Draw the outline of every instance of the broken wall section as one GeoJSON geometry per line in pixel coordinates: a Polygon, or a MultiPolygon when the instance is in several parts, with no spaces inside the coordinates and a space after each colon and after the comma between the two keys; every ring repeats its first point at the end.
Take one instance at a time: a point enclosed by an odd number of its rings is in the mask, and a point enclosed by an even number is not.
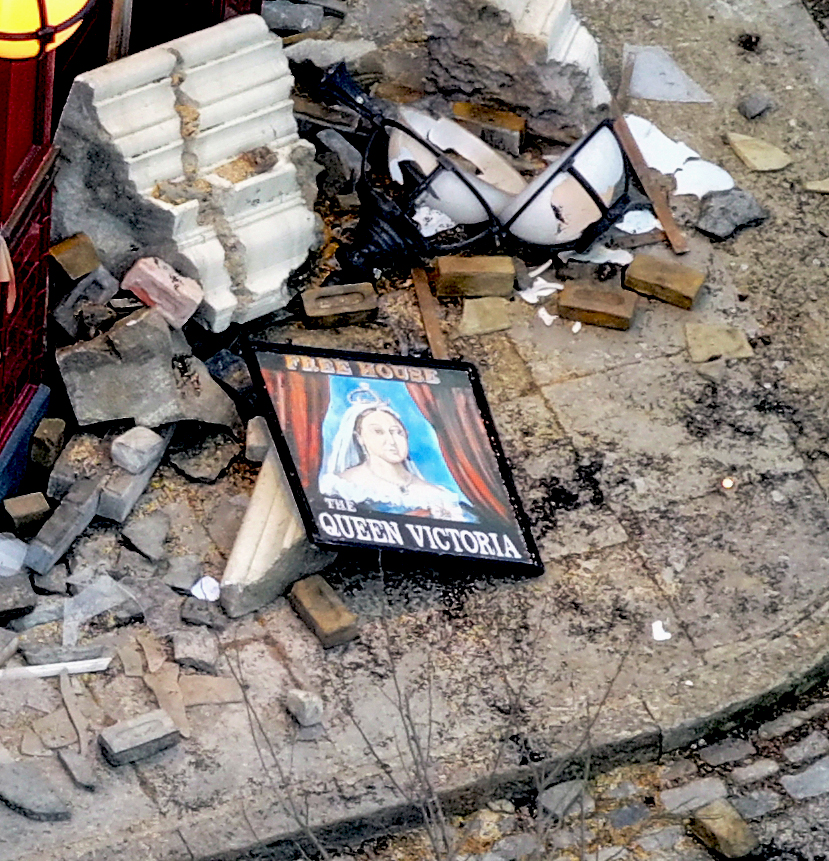
{"type": "Polygon", "coordinates": [[[54,140],[61,150],[54,205],[53,236],[58,239],[81,231],[90,236],[108,269],[120,277],[139,256],[156,255],[201,283],[206,296],[195,318],[213,331],[222,331],[232,322],[246,322],[284,306],[289,299],[285,280],[304,260],[317,239],[316,219],[310,207],[316,188],[301,188],[296,165],[313,158],[313,146],[299,140],[290,94],[293,81],[281,45],[260,16],[242,16],[80,75],[74,82],[54,140]]]}
{"type": "Polygon", "coordinates": [[[574,14],[569,0],[425,0],[425,18],[429,58],[429,76],[438,90],[449,98],[472,101],[501,102],[512,110],[527,115],[531,129],[544,135],[570,126],[579,135],[605,115],[601,108],[609,102],[610,94],[602,77],[597,43],[574,14]]]}

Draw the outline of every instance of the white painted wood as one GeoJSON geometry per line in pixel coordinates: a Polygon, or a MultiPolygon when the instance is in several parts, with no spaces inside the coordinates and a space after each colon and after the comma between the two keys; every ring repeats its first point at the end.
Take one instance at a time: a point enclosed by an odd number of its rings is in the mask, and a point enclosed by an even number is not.
{"type": "Polygon", "coordinates": [[[71,675],[84,673],[105,671],[109,666],[112,660],[112,655],[105,657],[81,661],[25,666],[0,669],[0,682],[59,676],[65,671],[71,675]]]}

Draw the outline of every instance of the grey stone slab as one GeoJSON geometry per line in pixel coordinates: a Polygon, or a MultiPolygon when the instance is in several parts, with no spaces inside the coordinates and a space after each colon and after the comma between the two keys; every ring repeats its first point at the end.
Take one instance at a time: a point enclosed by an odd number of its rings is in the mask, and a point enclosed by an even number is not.
{"type": "Polygon", "coordinates": [[[740,796],[730,797],[729,801],[742,817],[747,820],[757,820],[781,807],[783,801],[780,794],[770,789],[757,789],[740,796]]]}
{"type": "Polygon", "coordinates": [[[583,811],[586,816],[595,809],[595,802],[591,795],[586,792],[586,783],[582,780],[573,780],[556,784],[544,790],[538,797],[539,806],[544,810],[547,815],[559,820],[583,811]]]}
{"type": "Polygon", "coordinates": [[[630,85],[630,95],[639,98],[658,101],[701,103],[709,103],[714,100],[705,90],[684,72],[665,49],[659,46],[641,46],[625,45],[624,49],[625,61],[633,61],[630,85]]]}
{"type": "Polygon", "coordinates": [[[62,499],[80,478],[100,478],[113,468],[109,453],[109,442],[91,433],[81,433],[73,436],[59,454],[51,469],[47,487],[46,496],[55,499],[62,499]]]}
{"type": "Polygon", "coordinates": [[[735,188],[730,190],[707,193],[703,198],[699,216],[695,224],[696,228],[705,235],[715,240],[724,240],[746,227],[759,225],[769,217],[770,212],[757,201],[751,193],[735,188]]]}
{"type": "Polygon", "coordinates": [[[182,627],[180,616],[182,599],[159,579],[140,579],[132,577],[124,577],[118,584],[126,588],[133,599],[122,609],[120,621],[125,622],[137,615],[143,618],[149,628],[159,637],[167,637],[182,627]]]}
{"type": "Polygon", "coordinates": [[[107,649],[104,645],[64,646],[33,643],[25,643],[19,648],[27,664],[34,665],[89,660],[102,657],[107,649]]]}
{"type": "Polygon", "coordinates": [[[64,748],[57,751],[58,758],[66,770],[75,785],[90,792],[94,792],[98,788],[99,782],[89,758],[85,757],[73,750],[64,748]]]}
{"type": "Polygon", "coordinates": [[[118,554],[117,564],[112,570],[112,576],[116,579],[121,579],[125,577],[144,579],[148,579],[156,575],[158,568],[157,564],[138,552],[123,546],[118,554]]]}
{"type": "Polygon", "coordinates": [[[806,723],[809,718],[806,712],[796,711],[783,714],[773,720],[763,724],[758,729],[758,738],[765,740],[777,738],[790,732],[806,723]]]}
{"type": "Polygon", "coordinates": [[[656,852],[662,850],[673,850],[684,836],[684,830],[681,826],[675,825],[670,825],[638,836],[636,841],[637,845],[647,852],[656,852]]]}
{"type": "Polygon", "coordinates": [[[62,595],[66,595],[68,591],[67,581],[69,574],[67,566],[63,563],[59,563],[51,568],[46,574],[33,574],[32,579],[32,584],[36,592],[40,594],[62,595]]]}
{"type": "Polygon", "coordinates": [[[221,553],[227,557],[232,549],[250,499],[244,495],[237,495],[232,497],[219,500],[211,509],[205,524],[209,535],[221,553]]]}
{"type": "Polygon", "coordinates": [[[189,624],[203,626],[218,631],[223,631],[230,622],[219,606],[213,603],[190,596],[184,600],[181,609],[181,620],[189,624]]]}
{"type": "Polygon", "coordinates": [[[161,709],[119,722],[101,731],[99,741],[104,756],[111,765],[117,766],[145,759],[177,744],[180,740],[179,732],[169,715],[161,709]]]}
{"type": "Polygon", "coordinates": [[[829,792],[829,757],[824,757],[799,773],[781,776],[780,781],[787,793],[793,798],[799,800],[814,797],[829,792]]]}
{"type": "Polygon", "coordinates": [[[829,739],[824,732],[814,731],[799,742],[783,749],[783,754],[788,761],[793,764],[800,764],[815,759],[829,751],[829,739]]]}
{"type": "Polygon", "coordinates": [[[191,555],[173,557],[168,559],[167,571],[163,578],[164,583],[177,592],[188,595],[193,585],[203,575],[203,566],[198,556],[191,555]]]}
{"type": "Polygon", "coordinates": [[[270,30],[299,32],[314,31],[320,28],[324,15],[324,11],[321,6],[305,3],[294,3],[289,0],[264,0],[261,13],[270,30]]]}
{"type": "Polygon", "coordinates": [[[56,596],[40,597],[37,607],[27,615],[18,618],[9,623],[9,627],[18,632],[23,632],[39,626],[50,623],[63,618],[65,598],[56,596]]]}
{"type": "Polygon", "coordinates": [[[775,761],[771,759],[761,759],[746,766],[736,768],[730,773],[730,777],[737,783],[743,785],[753,783],[775,775],[780,771],[780,765],[775,761]]]}
{"type": "Polygon", "coordinates": [[[672,789],[668,789],[660,791],[660,799],[667,810],[672,813],[681,814],[690,812],[719,798],[725,798],[727,794],[727,789],[725,784],[721,779],[713,777],[706,777],[672,789]]]}
{"type": "Polygon", "coordinates": [[[0,577],[0,626],[5,626],[13,620],[31,613],[38,603],[38,597],[33,590],[28,575],[24,574],[16,574],[8,577],[0,577]]]}
{"type": "Polygon", "coordinates": [[[740,480],[788,475],[801,472],[804,466],[780,420],[762,408],[764,394],[742,368],[730,371],[728,384],[713,389],[683,357],[641,363],[544,388],[544,392],[580,453],[593,452],[602,459],[602,468],[597,478],[611,506],[642,511],[699,496],[718,487],[724,476],[735,476],[740,480]]]}
{"type": "Polygon", "coordinates": [[[241,452],[241,446],[226,434],[215,434],[197,440],[192,444],[169,451],[168,460],[181,474],[193,481],[209,483],[214,483],[228,468],[241,452]]]}
{"type": "Polygon", "coordinates": [[[129,522],[122,531],[123,538],[137,551],[152,561],[157,562],[166,555],[165,544],[170,527],[170,520],[168,515],[161,511],[153,511],[129,522]]]}
{"type": "Polygon", "coordinates": [[[53,317],[64,330],[73,338],[78,337],[78,322],[77,315],[81,306],[86,303],[104,304],[110,301],[118,291],[119,283],[102,264],[80,280],[74,287],[58,304],[52,313],[53,317]]]}
{"type": "Polygon", "coordinates": [[[173,643],[174,660],[182,666],[189,667],[198,671],[215,675],[219,654],[217,641],[214,635],[202,627],[198,627],[175,632],[172,639],[173,643]]]}
{"type": "Polygon", "coordinates": [[[829,508],[822,493],[808,475],[775,481],[769,480],[756,485],[737,485],[731,493],[721,490],[659,511],[632,515],[641,553],[674,595],[673,607],[698,648],[707,649],[777,630],[781,603],[804,610],[824,592],[829,560],[824,550],[829,521],[829,508]],[[671,541],[665,541],[665,517],[671,521],[671,541]]]}
{"type": "Polygon", "coordinates": [[[4,665],[12,655],[16,653],[19,643],[19,637],[14,633],[4,628],[0,628],[0,668],[4,665]]]}
{"type": "Polygon", "coordinates": [[[64,801],[60,798],[51,784],[37,767],[29,763],[17,762],[0,762],[0,800],[14,811],[28,818],[39,821],[62,821],[70,819],[71,813],[64,801]]]}
{"type": "Polygon", "coordinates": [[[648,806],[640,802],[637,802],[615,809],[610,812],[608,817],[612,826],[617,829],[626,828],[642,822],[650,816],[651,810],[648,806]]]}
{"type": "Polygon", "coordinates": [[[60,504],[29,545],[25,564],[33,570],[41,574],[47,573],[67,551],[76,538],[85,530],[95,516],[100,496],[100,478],[88,478],[77,481],[64,497],[60,504]]]}
{"type": "Polygon", "coordinates": [[[747,740],[736,738],[731,738],[718,743],[702,748],[699,752],[701,759],[710,766],[717,766],[744,759],[756,752],[754,746],[747,740]]]}
{"type": "Polygon", "coordinates": [[[666,786],[677,781],[682,781],[696,775],[698,772],[697,766],[690,760],[686,759],[680,759],[666,765],[661,771],[660,776],[660,782],[662,786],[666,786]]]}

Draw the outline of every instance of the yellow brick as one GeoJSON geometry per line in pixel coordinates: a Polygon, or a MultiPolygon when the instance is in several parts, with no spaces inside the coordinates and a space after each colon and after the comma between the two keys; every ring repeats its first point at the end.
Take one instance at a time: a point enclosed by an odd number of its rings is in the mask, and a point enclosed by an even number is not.
{"type": "Polygon", "coordinates": [[[706,277],[704,273],[679,263],[668,261],[644,254],[638,254],[628,268],[625,277],[625,286],[640,293],[649,295],[684,309],[690,309],[706,277]]]}
{"type": "Polygon", "coordinates": [[[289,600],[294,610],[318,638],[325,648],[346,643],[358,636],[357,617],[347,609],[332,587],[319,575],[312,575],[295,583],[289,593],[289,600]]]}
{"type": "Polygon", "coordinates": [[[90,238],[85,233],[78,233],[58,243],[50,248],[49,253],[73,281],[79,280],[96,269],[101,263],[96,250],[90,238]]]}
{"type": "Polygon", "coordinates": [[[437,296],[464,296],[471,297],[494,296],[512,296],[515,280],[515,267],[511,257],[501,256],[476,256],[472,257],[446,256],[436,260],[435,264],[436,274],[435,283],[437,296]]]}
{"type": "Polygon", "coordinates": [[[635,309],[637,297],[632,293],[623,290],[619,287],[599,286],[582,282],[569,282],[558,295],[558,313],[562,318],[604,327],[625,330],[629,328],[635,309]]]}

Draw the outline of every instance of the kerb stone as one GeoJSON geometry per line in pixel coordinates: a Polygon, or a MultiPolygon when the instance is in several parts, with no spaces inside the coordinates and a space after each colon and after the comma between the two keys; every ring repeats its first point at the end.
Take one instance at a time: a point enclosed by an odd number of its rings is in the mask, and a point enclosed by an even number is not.
{"type": "Polygon", "coordinates": [[[140,716],[120,722],[103,730],[99,736],[99,743],[106,759],[113,767],[145,759],[179,743],[181,735],[169,715],[162,708],[140,716]]]}

